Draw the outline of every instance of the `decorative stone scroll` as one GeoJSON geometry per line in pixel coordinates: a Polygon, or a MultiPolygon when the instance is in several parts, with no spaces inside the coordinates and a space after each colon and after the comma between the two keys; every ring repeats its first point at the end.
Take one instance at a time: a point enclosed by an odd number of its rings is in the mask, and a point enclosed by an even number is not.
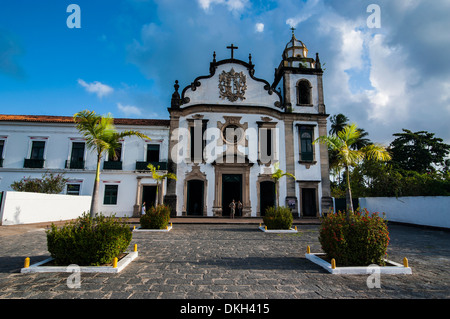
{"type": "Polygon", "coordinates": [[[219,82],[218,89],[219,87],[220,96],[219,97],[223,99],[227,98],[229,101],[234,102],[240,99],[241,101],[245,99],[245,93],[247,89],[246,78],[245,74],[242,72],[236,72],[233,67],[229,72],[223,71],[219,76],[219,82]]]}

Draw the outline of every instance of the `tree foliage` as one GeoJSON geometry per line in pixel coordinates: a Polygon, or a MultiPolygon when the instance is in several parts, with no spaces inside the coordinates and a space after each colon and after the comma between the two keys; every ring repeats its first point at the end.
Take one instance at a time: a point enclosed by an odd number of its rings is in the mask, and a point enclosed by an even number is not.
{"type": "Polygon", "coordinates": [[[364,159],[378,161],[389,161],[391,157],[385,147],[379,144],[370,144],[359,149],[354,149],[352,146],[360,139],[361,131],[357,128],[356,124],[352,124],[346,126],[336,134],[325,136],[321,136],[313,142],[327,144],[330,149],[335,152],[336,160],[336,166],[344,168],[346,172],[347,188],[347,195],[348,211],[354,211],[352,201],[352,197],[350,179],[350,169],[360,164],[364,159]]]}
{"type": "Polygon", "coordinates": [[[75,114],[73,118],[77,128],[86,140],[86,144],[90,149],[95,151],[97,156],[97,166],[90,211],[91,217],[95,216],[97,212],[98,200],[98,192],[100,180],[100,167],[101,159],[107,151],[111,157],[115,157],[115,151],[120,145],[120,140],[124,138],[124,137],[135,136],[142,138],[150,139],[149,137],[137,131],[129,130],[118,132],[115,127],[113,117],[109,114],[105,116],[98,115],[93,111],[85,110],[75,114]]]}
{"type": "Polygon", "coordinates": [[[12,183],[10,187],[15,191],[24,192],[30,192],[52,194],[58,194],[64,191],[65,186],[68,180],[63,174],[44,173],[41,178],[33,178],[29,177],[12,183]]]}
{"type": "Polygon", "coordinates": [[[434,172],[436,169],[436,165],[444,165],[446,156],[450,153],[450,145],[445,144],[441,138],[437,138],[434,133],[430,133],[426,131],[413,132],[404,128],[402,133],[397,133],[392,136],[398,137],[390,144],[390,150],[392,154],[392,163],[396,168],[409,171],[414,171],[420,173],[434,172]]]}
{"type": "MultiPolygon", "coordinates": [[[[390,197],[413,196],[450,196],[450,172],[439,171],[422,173],[397,169],[392,164],[382,163],[365,162],[352,170],[351,177],[352,188],[355,197],[390,197]]],[[[334,191],[335,194],[337,189],[343,189],[344,186],[336,185],[334,191]]]]}
{"type": "Polygon", "coordinates": [[[111,263],[114,257],[119,257],[128,247],[132,239],[132,233],[130,228],[125,219],[118,219],[113,216],[105,216],[98,214],[94,219],[85,213],[81,217],[59,228],[53,224],[46,232],[47,236],[47,244],[48,250],[55,261],[56,265],[65,265],[76,264],[82,266],[98,266],[107,263],[111,263]]]}
{"type": "Polygon", "coordinates": [[[152,178],[157,181],[156,195],[157,201],[157,207],[160,203],[159,202],[159,189],[163,180],[168,179],[178,180],[177,179],[176,174],[168,172],[168,173],[161,174],[159,171],[160,171],[160,166],[155,167],[154,165],[150,164],[148,164],[147,168],[151,171],[152,175],[152,178]]]}
{"type": "MultiPolygon", "coordinates": [[[[413,132],[404,128],[401,133],[392,134],[395,138],[387,149],[392,157],[391,161],[374,161],[367,158],[358,162],[349,170],[350,187],[354,197],[369,197],[384,196],[388,197],[409,196],[450,196],[450,160],[448,156],[450,152],[450,145],[445,144],[442,139],[435,137],[435,134],[425,131],[413,132]]],[[[342,162],[338,151],[329,146],[329,154],[330,172],[339,178],[331,183],[332,197],[341,198],[346,196],[347,183],[345,179],[341,180],[342,162]]],[[[337,114],[330,118],[331,127],[329,135],[337,135],[348,124],[349,118],[342,114],[337,114]]],[[[363,129],[358,128],[360,137],[349,147],[353,150],[360,150],[371,143],[367,137],[368,133],[363,129]]]]}
{"type": "MultiPolygon", "coordinates": [[[[390,162],[382,161],[364,160],[353,166],[350,172],[350,185],[353,197],[389,197],[412,196],[450,196],[450,159],[445,159],[449,146],[443,143],[441,139],[435,138],[433,133],[419,132],[414,133],[408,130],[403,130],[403,133],[394,134],[397,138],[388,149],[393,157],[390,162]],[[438,169],[441,164],[443,169],[438,169]]],[[[331,183],[332,196],[338,198],[346,197],[347,184],[339,179],[331,183]]],[[[337,157],[331,158],[330,154],[330,162],[336,162],[337,157]]],[[[334,168],[330,164],[330,170],[334,168]]]]}
{"type": "Polygon", "coordinates": [[[340,114],[334,115],[330,118],[331,126],[331,128],[329,132],[330,135],[336,135],[339,131],[343,130],[346,125],[348,125],[349,118],[343,114],[342,113],[338,113],[340,114]]]}
{"type": "Polygon", "coordinates": [[[376,213],[369,214],[367,210],[351,213],[350,222],[345,214],[339,212],[330,214],[323,218],[319,232],[319,239],[322,248],[329,259],[334,258],[338,266],[367,266],[371,264],[384,265],[384,260],[390,240],[387,221],[376,213]]]}
{"type": "Polygon", "coordinates": [[[278,201],[277,184],[280,179],[285,176],[293,178],[295,181],[295,177],[293,174],[286,172],[285,172],[279,168],[279,162],[276,162],[274,165],[274,171],[271,177],[274,181],[275,185],[275,192],[276,202],[276,206],[278,206],[278,201]]]}

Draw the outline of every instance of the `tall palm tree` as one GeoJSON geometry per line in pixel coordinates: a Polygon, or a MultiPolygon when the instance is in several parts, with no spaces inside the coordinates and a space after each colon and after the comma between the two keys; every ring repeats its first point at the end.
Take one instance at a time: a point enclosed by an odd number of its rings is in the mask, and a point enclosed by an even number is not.
{"type": "Polygon", "coordinates": [[[360,134],[360,135],[354,144],[352,144],[351,148],[355,150],[357,150],[362,149],[362,148],[371,144],[373,144],[372,143],[369,138],[366,137],[370,134],[362,128],[359,128],[357,129],[360,134]]]}
{"type": "Polygon", "coordinates": [[[278,207],[278,202],[277,185],[279,180],[284,176],[288,176],[294,178],[295,181],[295,177],[293,174],[282,171],[279,167],[279,162],[276,162],[274,165],[274,172],[272,175],[272,179],[274,180],[275,184],[275,191],[276,203],[276,207],[278,207]]]}
{"type": "Polygon", "coordinates": [[[344,114],[340,113],[336,115],[333,115],[330,119],[331,124],[331,128],[329,132],[330,135],[335,134],[336,134],[344,128],[348,123],[349,119],[344,114]]]}
{"type": "Polygon", "coordinates": [[[383,161],[387,161],[391,159],[391,156],[384,146],[377,144],[370,144],[365,146],[360,149],[353,149],[352,146],[359,140],[361,132],[357,127],[355,123],[344,127],[344,129],[335,134],[328,136],[321,136],[312,143],[322,143],[328,145],[329,148],[337,152],[337,161],[341,167],[344,167],[346,171],[347,187],[347,193],[346,197],[347,205],[347,218],[349,215],[350,211],[354,211],[351,192],[350,181],[350,174],[349,169],[354,166],[364,159],[383,161]]]}
{"type": "Polygon", "coordinates": [[[152,174],[152,178],[157,181],[156,196],[156,206],[160,205],[159,204],[159,190],[161,182],[166,178],[171,179],[177,180],[177,178],[175,174],[173,173],[168,173],[162,174],[158,173],[160,167],[155,167],[154,165],[150,164],[148,164],[147,168],[149,168],[152,174]]]}
{"type": "Polygon", "coordinates": [[[131,130],[124,131],[119,133],[114,126],[114,118],[109,114],[105,116],[98,115],[93,111],[85,110],[74,114],[73,118],[77,128],[86,140],[86,145],[92,150],[96,151],[97,161],[96,175],[93,190],[90,211],[91,218],[96,216],[98,208],[98,202],[100,178],[100,164],[103,156],[107,151],[110,156],[115,156],[115,151],[120,145],[120,140],[129,136],[136,136],[141,138],[150,139],[149,137],[137,131],[131,130]]]}

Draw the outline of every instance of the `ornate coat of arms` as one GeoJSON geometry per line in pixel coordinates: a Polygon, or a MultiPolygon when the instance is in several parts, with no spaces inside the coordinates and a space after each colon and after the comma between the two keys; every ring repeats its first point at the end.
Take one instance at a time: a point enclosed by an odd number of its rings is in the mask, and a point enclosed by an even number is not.
{"type": "Polygon", "coordinates": [[[240,99],[241,101],[245,99],[244,95],[247,88],[246,81],[246,77],[243,72],[236,72],[233,68],[228,72],[223,71],[219,76],[219,84],[218,86],[220,94],[220,98],[225,99],[226,97],[229,101],[234,102],[240,99]]]}

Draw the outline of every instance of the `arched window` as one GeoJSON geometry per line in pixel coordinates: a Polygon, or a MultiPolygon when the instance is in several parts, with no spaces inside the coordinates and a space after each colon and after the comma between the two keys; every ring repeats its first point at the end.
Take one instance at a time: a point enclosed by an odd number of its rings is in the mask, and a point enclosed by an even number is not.
{"type": "Polygon", "coordinates": [[[303,79],[298,82],[297,87],[297,105],[310,105],[312,104],[311,91],[312,86],[311,86],[310,82],[304,79],[303,79]]]}

